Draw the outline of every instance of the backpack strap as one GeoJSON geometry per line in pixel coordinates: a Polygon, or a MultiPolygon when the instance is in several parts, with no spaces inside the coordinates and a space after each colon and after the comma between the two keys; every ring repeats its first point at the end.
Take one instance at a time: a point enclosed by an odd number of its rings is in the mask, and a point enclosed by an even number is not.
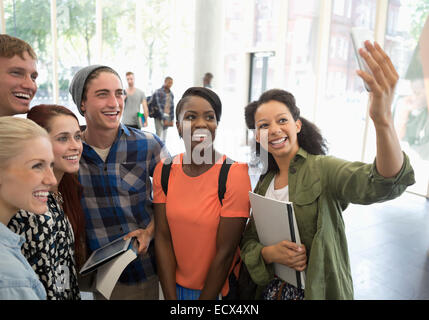
{"type": "Polygon", "coordinates": [[[170,160],[166,165],[165,161],[162,166],[161,179],[161,185],[165,195],[167,195],[168,189],[168,183],[171,167],[173,162],[173,158],[171,158],[171,162],[170,160]]]}
{"type": "Polygon", "coordinates": [[[228,173],[232,164],[235,162],[227,157],[226,157],[222,164],[221,169],[219,174],[218,187],[218,197],[221,204],[222,205],[223,203],[224,195],[226,191],[226,184],[228,176],[228,173]]]}
{"type": "MultiPolygon", "coordinates": [[[[231,166],[234,161],[226,157],[222,164],[219,175],[218,184],[218,197],[221,204],[222,205],[223,200],[226,189],[226,184],[228,176],[229,171],[231,166]]],[[[169,163],[163,163],[161,175],[161,185],[165,195],[167,195],[168,189],[168,182],[171,168],[173,161],[173,157],[169,163]]]]}

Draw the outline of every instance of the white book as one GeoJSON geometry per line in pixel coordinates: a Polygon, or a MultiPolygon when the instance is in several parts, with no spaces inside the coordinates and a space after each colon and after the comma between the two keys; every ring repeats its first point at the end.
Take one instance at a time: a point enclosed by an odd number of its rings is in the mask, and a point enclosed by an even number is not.
{"type": "Polygon", "coordinates": [[[129,249],[112,260],[97,268],[97,272],[96,279],[96,288],[105,298],[109,300],[112,292],[119,278],[123,271],[128,265],[132,261],[137,258],[137,255],[134,248],[129,249]]]}
{"type": "Polygon", "coordinates": [[[110,299],[111,294],[119,278],[123,271],[128,265],[132,261],[137,258],[137,250],[135,246],[135,238],[124,240],[122,236],[115,240],[101,247],[93,252],[80,270],[80,274],[85,275],[95,271],[97,272],[95,280],[95,287],[106,299],[110,299]]]}
{"type": "MultiPolygon", "coordinates": [[[[252,213],[260,242],[265,246],[273,245],[277,243],[285,240],[301,244],[300,238],[292,203],[270,199],[249,191],[249,195],[252,209],[252,213]]],[[[305,289],[305,272],[300,272],[293,269],[282,264],[274,263],[274,270],[276,275],[283,280],[298,288],[305,289]]]]}

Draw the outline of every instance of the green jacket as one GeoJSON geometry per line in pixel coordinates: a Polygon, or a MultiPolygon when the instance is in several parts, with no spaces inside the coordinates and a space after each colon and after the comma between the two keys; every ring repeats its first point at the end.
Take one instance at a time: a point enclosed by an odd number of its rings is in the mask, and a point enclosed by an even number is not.
{"type": "MultiPolygon", "coordinates": [[[[345,229],[342,213],[347,207],[349,203],[362,204],[369,204],[394,199],[404,192],[407,187],[415,182],[413,170],[405,153],[403,166],[397,176],[392,178],[384,178],[377,173],[375,163],[367,164],[360,162],[350,162],[329,156],[311,155],[301,148],[289,166],[289,199],[293,204],[301,240],[307,251],[307,262],[305,290],[305,299],[353,299],[353,287],[345,229]]],[[[259,241],[253,219],[248,224],[241,243],[241,255],[253,280],[258,286],[256,298],[260,298],[264,287],[274,278],[273,265],[266,265],[261,254],[263,246],[259,241]]],[[[258,182],[254,192],[264,196],[274,176],[274,172],[268,172],[266,176],[258,182]]]]}

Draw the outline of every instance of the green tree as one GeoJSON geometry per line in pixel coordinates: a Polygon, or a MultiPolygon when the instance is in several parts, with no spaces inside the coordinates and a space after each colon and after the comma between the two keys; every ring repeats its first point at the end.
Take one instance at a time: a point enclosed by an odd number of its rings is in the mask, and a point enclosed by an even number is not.
{"type": "MultiPolygon", "coordinates": [[[[47,70],[48,74],[52,74],[52,69],[50,52],[49,48],[51,41],[50,7],[50,1],[30,0],[25,0],[17,1],[16,0],[5,2],[6,28],[6,32],[9,34],[24,40],[30,44],[36,52],[38,59],[39,68],[47,70]]],[[[39,83],[39,89],[43,90],[50,87],[50,82],[45,80],[45,83],[39,83]]]]}
{"type": "Polygon", "coordinates": [[[155,60],[155,54],[161,68],[165,67],[167,63],[167,51],[169,36],[169,27],[166,22],[167,16],[164,6],[167,1],[165,0],[145,0],[145,6],[140,14],[142,15],[143,27],[142,25],[143,34],[141,35],[145,46],[145,57],[148,64],[147,66],[148,70],[148,77],[151,81],[153,73],[155,60]]]}
{"type": "Polygon", "coordinates": [[[95,0],[63,0],[57,2],[57,19],[58,35],[65,38],[77,54],[81,52],[85,53],[87,64],[90,65],[92,60],[90,41],[94,38],[96,30],[96,24],[95,17],[96,19],[95,0]]]}
{"type": "Polygon", "coordinates": [[[47,44],[50,40],[50,1],[30,0],[23,0],[21,1],[12,1],[6,2],[5,11],[7,15],[6,22],[6,27],[7,33],[20,38],[31,44],[38,54],[40,59],[46,55],[47,51],[47,44]]]}
{"type": "Polygon", "coordinates": [[[428,16],[429,12],[429,0],[414,0],[407,3],[410,8],[412,13],[411,18],[411,31],[410,33],[413,38],[418,41],[424,25],[428,16]]]}

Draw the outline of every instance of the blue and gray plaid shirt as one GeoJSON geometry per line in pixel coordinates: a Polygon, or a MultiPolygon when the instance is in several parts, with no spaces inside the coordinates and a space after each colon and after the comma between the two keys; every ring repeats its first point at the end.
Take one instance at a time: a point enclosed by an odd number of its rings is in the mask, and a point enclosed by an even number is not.
{"type": "MultiPolygon", "coordinates": [[[[121,124],[116,138],[110,150],[105,162],[101,159],[91,146],[85,143],[80,163],[79,180],[83,188],[83,196],[81,202],[85,213],[87,238],[90,252],[102,246],[139,228],[146,228],[153,216],[152,201],[152,183],[150,179],[156,165],[161,160],[161,152],[168,154],[163,143],[158,137],[151,133],[129,128],[121,124]]],[[[120,278],[120,282],[129,284],[142,282],[155,273],[155,257],[152,243],[148,251],[148,255],[140,256],[125,269],[120,278]]]]}
{"type": "MultiPolygon", "coordinates": [[[[164,87],[164,86],[158,89],[157,89],[153,95],[152,99],[155,99],[155,105],[158,106],[160,111],[162,115],[164,114],[164,110],[167,98],[167,93],[164,87]]],[[[170,100],[170,110],[169,115],[171,120],[175,119],[174,118],[174,97],[173,93],[170,89],[168,93],[169,93],[171,97],[170,100]]]]}

